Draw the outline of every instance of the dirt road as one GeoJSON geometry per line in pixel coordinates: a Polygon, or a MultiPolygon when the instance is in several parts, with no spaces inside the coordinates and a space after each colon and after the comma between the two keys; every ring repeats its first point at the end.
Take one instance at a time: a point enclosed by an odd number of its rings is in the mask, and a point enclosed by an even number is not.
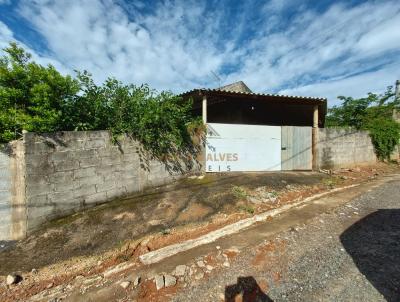
{"type": "MultiPolygon", "coordinates": [[[[10,287],[0,284],[0,300],[9,301],[146,301],[356,301],[400,301],[400,212],[400,175],[397,167],[384,173],[372,168],[338,174],[329,178],[322,178],[321,185],[313,185],[314,191],[292,191],[293,185],[287,184],[287,180],[278,179],[293,200],[283,204],[283,193],[279,196],[282,204],[277,204],[277,208],[291,207],[277,215],[272,216],[229,236],[222,237],[213,242],[182,252],[151,265],[140,263],[138,255],[159,249],[151,241],[161,241],[160,247],[200,236],[200,232],[181,238],[174,233],[152,235],[122,246],[119,254],[122,258],[115,258],[112,253],[96,256],[73,258],[70,262],[60,262],[23,274],[24,281],[10,287]],[[335,191],[330,193],[320,189],[322,185],[335,191]],[[181,241],[166,241],[172,235],[181,241]],[[311,199],[307,198],[311,194],[317,194],[311,199]],[[157,290],[155,280],[159,281],[157,290]],[[355,177],[363,174],[363,178],[355,177]]],[[[16,259],[21,259],[23,263],[29,263],[34,256],[24,257],[24,253],[15,253],[19,249],[11,249],[7,255],[3,252],[4,264],[7,258],[9,266],[20,266],[16,259]]],[[[121,209],[101,208],[105,215],[118,216],[121,209]]],[[[62,229],[74,227],[75,223],[61,225],[62,229]]],[[[28,251],[31,245],[18,244],[28,251]]],[[[237,218],[252,217],[253,212],[237,218]]],[[[77,232],[76,236],[82,237],[85,232],[77,232]]],[[[46,229],[43,236],[50,233],[51,229],[46,229]]],[[[47,254],[52,255],[53,247],[47,254]]],[[[311,177],[303,179],[314,181],[311,177]]],[[[36,251],[44,253],[45,249],[36,251]]]]}
{"type": "Polygon", "coordinates": [[[350,202],[327,213],[317,216],[305,224],[299,225],[261,244],[243,249],[230,265],[230,267],[213,274],[208,279],[186,289],[172,299],[176,301],[323,301],[400,301],[400,180],[397,178],[377,188],[373,188],[350,202]]]}

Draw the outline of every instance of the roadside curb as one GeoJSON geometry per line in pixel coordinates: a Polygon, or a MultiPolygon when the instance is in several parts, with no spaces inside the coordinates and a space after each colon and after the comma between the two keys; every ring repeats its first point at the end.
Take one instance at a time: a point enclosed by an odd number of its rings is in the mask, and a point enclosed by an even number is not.
{"type": "Polygon", "coordinates": [[[307,202],[317,199],[336,192],[341,191],[361,185],[361,183],[333,189],[322,193],[321,193],[310,196],[300,201],[290,204],[284,205],[279,208],[267,211],[249,218],[244,219],[228,225],[222,228],[218,229],[194,239],[187,240],[183,242],[170,245],[147,253],[139,256],[139,259],[143,264],[148,265],[159,262],[164,259],[199,246],[211,243],[218,239],[238,232],[253,225],[258,222],[264,221],[269,217],[273,217],[307,202]]]}

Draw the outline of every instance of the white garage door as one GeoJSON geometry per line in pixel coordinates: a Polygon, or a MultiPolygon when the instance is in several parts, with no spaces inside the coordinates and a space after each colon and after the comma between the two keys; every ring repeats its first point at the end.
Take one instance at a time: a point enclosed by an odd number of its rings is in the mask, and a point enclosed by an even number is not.
{"type": "Polygon", "coordinates": [[[211,123],[207,125],[208,129],[206,147],[206,172],[249,171],[276,171],[281,170],[281,126],[265,126],[245,125],[223,124],[211,123]]]}

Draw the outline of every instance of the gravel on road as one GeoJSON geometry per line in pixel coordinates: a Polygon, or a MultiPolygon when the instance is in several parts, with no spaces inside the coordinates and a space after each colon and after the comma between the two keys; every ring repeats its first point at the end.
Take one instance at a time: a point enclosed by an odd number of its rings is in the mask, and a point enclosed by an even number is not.
{"type": "Polygon", "coordinates": [[[360,196],[330,212],[315,217],[303,225],[298,225],[270,240],[266,240],[259,245],[246,248],[230,263],[230,267],[215,272],[207,278],[191,285],[176,295],[173,301],[345,301],[400,301],[400,180],[393,180],[360,196]]]}

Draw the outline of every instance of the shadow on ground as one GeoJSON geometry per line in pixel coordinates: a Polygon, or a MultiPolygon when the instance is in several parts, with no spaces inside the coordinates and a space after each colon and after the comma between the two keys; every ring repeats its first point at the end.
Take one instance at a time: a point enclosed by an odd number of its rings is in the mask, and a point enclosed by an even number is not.
{"type": "Polygon", "coordinates": [[[225,302],[233,302],[237,301],[248,302],[273,302],[273,300],[268,297],[262,290],[255,279],[251,276],[247,277],[238,277],[236,284],[232,285],[226,286],[225,291],[225,302]]]}
{"type": "Polygon", "coordinates": [[[387,301],[400,301],[400,209],[381,209],[365,217],[348,228],[340,237],[342,244],[353,260],[359,270],[380,293],[384,296],[387,301]]]}

